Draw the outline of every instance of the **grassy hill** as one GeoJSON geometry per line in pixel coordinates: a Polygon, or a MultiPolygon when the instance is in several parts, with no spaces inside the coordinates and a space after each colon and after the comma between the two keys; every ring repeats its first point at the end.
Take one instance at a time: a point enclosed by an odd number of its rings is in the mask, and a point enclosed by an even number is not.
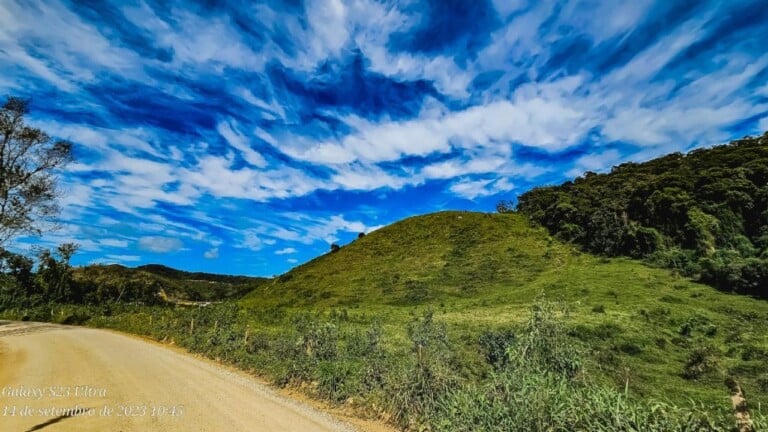
{"type": "Polygon", "coordinates": [[[187,272],[160,265],[147,265],[135,268],[130,268],[119,265],[91,265],[74,269],[73,279],[77,282],[89,285],[91,290],[100,290],[105,293],[104,297],[113,300],[120,296],[121,291],[131,291],[132,295],[123,297],[141,297],[135,294],[136,291],[151,291],[153,295],[162,289],[170,299],[201,301],[211,301],[237,298],[252,290],[267,279],[242,276],[231,276],[194,272],[187,272]]]}
{"type": "Polygon", "coordinates": [[[568,306],[568,334],[588,348],[599,378],[639,396],[649,396],[686,403],[690,400],[723,405],[727,393],[723,381],[729,375],[741,381],[750,396],[750,403],[768,402],[768,337],[764,330],[768,321],[768,302],[725,293],[657,268],[626,258],[602,258],[579,252],[572,246],[552,239],[543,228],[534,228],[522,214],[487,214],[464,212],[442,212],[407,219],[378,230],[334,252],[319,257],[259,286],[239,302],[255,317],[267,310],[351,312],[360,323],[379,320],[389,333],[404,340],[403,324],[420,311],[434,309],[436,318],[446,323],[466,376],[479,376],[487,373],[477,339],[485,332],[518,327],[527,316],[529,307],[540,293],[552,300],[563,300],[568,306]],[[686,364],[703,352],[715,367],[695,379],[683,377],[686,364]]]}
{"type": "Polygon", "coordinates": [[[413,305],[438,300],[470,298],[491,295],[499,295],[527,285],[541,273],[561,261],[572,252],[571,248],[553,242],[543,230],[532,229],[524,218],[464,212],[443,212],[408,219],[378,230],[343,247],[339,251],[321,256],[261,286],[246,297],[260,303],[274,301],[282,305],[305,305],[322,306],[364,304],[393,305],[413,305]]]}

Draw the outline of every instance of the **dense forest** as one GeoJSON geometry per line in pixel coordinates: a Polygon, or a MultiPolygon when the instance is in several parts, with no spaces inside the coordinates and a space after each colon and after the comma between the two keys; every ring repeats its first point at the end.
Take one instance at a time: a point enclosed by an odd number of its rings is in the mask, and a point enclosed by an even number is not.
{"type": "MultiPolygon", "coordinates": [[[[628,256],[646,259],[653,263],[674,269],[687,276],[694,277],[719,289],[768,298],[768,132],[761,137],[749,137],[713,148],[693,150],[687,154],[675,153],[643,163],[625,163],[615,167],[607,174],[588,173],[558,186],[537,187],[519,196],[516,209],[542,225],[559,238],[576,243],[589,252],[611,256],[628,256]]],[[[499,211],[510,211],[508,204],[500,203],[499,211]]]]}

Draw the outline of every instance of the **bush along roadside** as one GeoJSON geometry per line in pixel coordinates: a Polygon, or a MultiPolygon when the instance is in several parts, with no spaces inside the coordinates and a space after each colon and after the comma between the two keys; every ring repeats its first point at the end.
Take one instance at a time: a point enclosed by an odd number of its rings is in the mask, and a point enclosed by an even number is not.
{"type": "MultiPolygon", "coordinates": [[[[484,379],[471,379],[458,373],[461,361],[444,325],[429,312],[414,316],[398,337],[375,320],[355,320],[346,313],[287,312],[279,309],[258,311],[246,310],[232,303],[190,308],[117,304],[94,306],[41,306],[31,309],[6,310],[4,318],[41,320],[116,329],[153,338],[262,375],[277,385],[295,387],[316,398],[353,408],[360,416],[382,419],[404,430],[460,431],[736,431],[736,419],[728,406],[703,406],[695,403],[683,408],[666,402],[636,398],[623,391],[597,383],[589,374],[589,354],[565,329],[566,313],[560,305],[539,298],[530,310],[528,322],[520,328],[483,332],[478,342],[491,371],[484,379]]],[[[751,414],[755,430],[765,430],[765,419],[758,411],[751,414]]]]}

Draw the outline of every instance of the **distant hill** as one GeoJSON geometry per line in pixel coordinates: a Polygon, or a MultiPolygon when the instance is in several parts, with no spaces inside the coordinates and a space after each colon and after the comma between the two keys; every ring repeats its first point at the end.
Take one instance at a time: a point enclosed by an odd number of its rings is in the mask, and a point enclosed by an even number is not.
{"type": "Polygon", "coordinates": [[[267,279],[254,277],[221,275],[196,272],[186,272],[161,265],[153,264],[132,268],[114,264],[110,265],[91,265],[74,269],[73,279],[84,286],[85,292],[99,292],[99,298],[128,300],[149,298],[162,290],[170,299],[198,301],[212,301],[237,298],[252,290],[267,279]]]}
{"type": "Polygon", "coordinates": [[[768,298],[768,133],[760,137],[743,139],[709,149],[697,149],[687,154],[675,153],[643,163],[626,163],[613,168],[609,174],[590,173],[561,185],[536,188],[519,196],[517,210],[539,223],[559,238],[580,245],[586,251],[609,256],[628,256],[642,258],[679,271],[723,290],[768,298]]]}
{"type": "Polygon", "coordinates": [[[181,280],[205,281],[235,284],[244,284],[251,283],[258,280],[265,280],[265,278],[231,275],[214,274],[201,272],[190,272],[179,270],[158,264],[149,264],[137,267],[134,269],[165,277],[170,279],[181,280]]]}

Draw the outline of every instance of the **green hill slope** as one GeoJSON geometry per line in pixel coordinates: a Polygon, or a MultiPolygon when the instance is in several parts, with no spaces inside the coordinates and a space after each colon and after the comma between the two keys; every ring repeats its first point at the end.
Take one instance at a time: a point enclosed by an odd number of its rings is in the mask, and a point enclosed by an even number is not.
{"type": "Polygon", "coordinates": [[[256,317],[268,310],[327,312],[349,310],[358,322],[381,321],[389,333],[404,338],[403,326],[418,310],[434,309],[438,319],[447,324],[466,375],[485,374],[478,337],[485,332],[516,327],[528,314],[528,309],[540,293],[553,300],[564,300],[569,308],[569,334],[587,347],[600,378],[638,395],[647,395],[684,403],[691,400],[722,404],[727,392],[722,380],[731,375],[744,384],[753,402],[768,402],[768,337],[763,330],[768,323],[768,302],[726,293],[627,258],[601,258],[577,251],[573,246],[552,239],[543,228],[533,228],[523,215],[444,212],[407,219],[373,232],[334,252],[322,256],[258,287],[239,302],[256,317]],[[704,351],[715,366],[700,376],[684,378],[687,363],[704,351]]]}
{"type": "Polygon", "coordinates": [[[264,285],[247,297],[261,302],[273,300],[285,305],[304,305],[375,304],[410,305],[449,298],[475,298],[479,295],[502,294],[514,288],[528,285],[541,273],[558,265],[572,252],[571,248],[553,242],[543,229],[533,229],[524,218],[515,216],[461,212],[442,212],[408,219],[383,228],[361,238],[333,253],[329,253],[300,266],[264,285]]]}

